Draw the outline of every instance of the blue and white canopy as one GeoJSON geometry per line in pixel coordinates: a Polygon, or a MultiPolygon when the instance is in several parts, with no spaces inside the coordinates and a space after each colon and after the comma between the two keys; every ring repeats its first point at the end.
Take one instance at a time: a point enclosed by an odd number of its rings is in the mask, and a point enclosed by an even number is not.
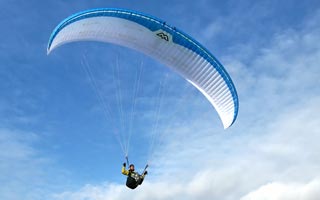
{"type": "Polygon", "coordinates": [[[186,34],[174,27],[168,25],[163,21],[151,16],[134,11],[111,8],[102,8],[84,11],[73,15],[67,18],[60,23],[53,32],[49,41],[47,51],[49,53],[58,46],[68,43],[78,41],[98,41],[116,44],[134,49],[148,55],[164,64],[182,76],[191,83],[207,98],[217,111],[222,121],[224,128],[230,127],[236,119],[239,105],[237,93],[234,85],[230,77],[224,68],[216,58],[205,48],[195,40],[186,34]]]}

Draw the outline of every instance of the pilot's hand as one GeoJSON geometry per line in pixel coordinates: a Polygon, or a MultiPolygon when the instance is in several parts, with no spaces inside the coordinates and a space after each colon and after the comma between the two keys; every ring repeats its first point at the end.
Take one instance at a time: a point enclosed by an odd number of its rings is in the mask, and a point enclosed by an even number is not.
{"type": "Polygon", "coordinates": [[[123,167],[126,167],[126,163],[123,163],[123,167]]]}

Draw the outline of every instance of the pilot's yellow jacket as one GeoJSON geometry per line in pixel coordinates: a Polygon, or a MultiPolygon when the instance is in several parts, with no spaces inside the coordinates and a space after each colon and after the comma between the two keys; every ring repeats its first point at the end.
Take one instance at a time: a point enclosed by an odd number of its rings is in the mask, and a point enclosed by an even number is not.
{"type": "Polygon", "coordinates": [[[129,175],[129,170],[125,170],[127,169],[123,166],[121,172],[123,173],[121,174],[128,175],[129,175]]]}
{"type": "Polygon", "coordinates": [[[145,177],[145,174],[141,175],[138,173],[134,171],[130,171],[128,170],[123,166],[121,171],[122,173],[123,174],[131,177],[135,179],[135,180],[142,179],[145,177]]]}

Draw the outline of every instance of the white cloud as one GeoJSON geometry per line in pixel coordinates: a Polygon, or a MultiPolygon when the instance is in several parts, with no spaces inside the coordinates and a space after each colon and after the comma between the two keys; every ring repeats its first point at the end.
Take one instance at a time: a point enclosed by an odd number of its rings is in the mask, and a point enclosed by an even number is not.
{"type": "Polygon", "coordinates": [[[36,134],[31,132],[27,132],[9,129],[0,129],[0,181],[1,185],[0,192],[0,199],[10,200],[29,199],[35,200],[45,198],[49,190],[54,190],[60,186],[55,185],[55,181],[65,174],[60,170],[54,168],[54,162],[41,153],[35,146],[41,141],[40,137],[36,134]]]}
{"type": "Polygon", "coordinates": [[[320,179],[316,179],[308,183],[287,183],[277,182],[269,183],[260,187],[260,188],[255,191],[251,192],[247,195],[241,198],[241,200],[302,200],[300,199],[307,200],[315,200],[319,199],[320,195],[320,179]]]}
{"type": "Polygon", "coordinates": [[[202,32],[202,34],[205,40],[208,41],[209,41],[217,35],[217,34],[221,33],[221,32],[223,25],[223,20],[221,19],[216,19],[215,21],[211,23],[206,27],[205,28],[202,32]]]}
{"type": "Polygon", "coordinates": [[[70,200],[89,199],[99,200],[114,199],[114,200],[119,199],[118,197],[124,192],[124,188],[114,184],[107,183],[97,186],[89,185],[89,184],[80,189],[79,191],[75,192],[65,192],[60,194],[56,194],[51,197],[58,200],[62,200],[66,199],[70,200]]]}

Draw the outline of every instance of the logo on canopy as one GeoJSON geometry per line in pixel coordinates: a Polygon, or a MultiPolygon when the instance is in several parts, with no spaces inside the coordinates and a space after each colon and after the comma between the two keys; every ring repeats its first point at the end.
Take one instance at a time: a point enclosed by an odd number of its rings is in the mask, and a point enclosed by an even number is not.
{"type": "Polygon", "coordinates": [[[169,39],[168,35],[164,34],[166,33],[160,32],[162,33],[157,33],[156,35],[163,39],[167,41],[169,41],[169,39]]]}
{"type": "Polygon", "coordinates": [[[168,33],[160,29],[161,30],[157,30],[155,33],[158,37],[164,40],[170,42],[168,41],[172,41],[172,37],[171,34],[168,33]]]}

